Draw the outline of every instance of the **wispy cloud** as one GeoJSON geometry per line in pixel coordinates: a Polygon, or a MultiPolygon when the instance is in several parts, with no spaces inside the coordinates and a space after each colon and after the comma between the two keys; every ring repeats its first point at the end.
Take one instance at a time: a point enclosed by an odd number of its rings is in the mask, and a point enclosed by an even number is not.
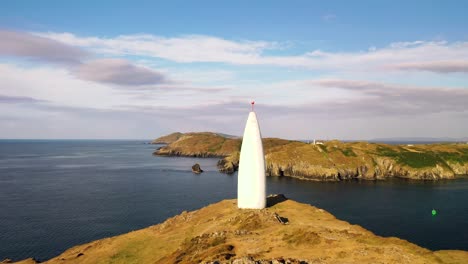
{"type": "Polygon", "coordinates": [[[454,64],[460,61],[468,61],[468,42],[460,42],[450,43],[442,41],[426,41],[398,42],[392,43],[385,47],[353,52],[330,52],[319,50],[315,50],[299,55],[266,55],[265,51],[270,50],[269,54],[284,47],[281,43],[260,41],[236,41],[223,39],[210,36],[193,35],[170,38],[152,35],[122,35],[114,38],[82,37],[69,33],[34,33],[42,37],[51,39],[74,46],[90,49],[96,52],[113,55],[129,55],[159,58],[181,63],[204,62],[218,62],[242,65],[268,65],[284,67],[303,67],[322,70],[375,71],[402,70],[432,70],[443,74],[453,67],[438,67],[432,66],[442,61],[454,64]],[[424,67],[409,67],[413,64],[426,66],[424,67]]]}
{"type": "Polygon", "coordinates": [[[353,114],[357,110],[360,115],[422,115],[443,112],[466,112],[466,102],[468,102],[468,89],[460,89],[440,87],[425,87],[375,82],[354,80],[330,79],[309,80],[309,86],[318,86],[326,88],[337,88],[351,91],[360,95],[356,99],[338,103],[335,110],[342,110],[341,114],[347,112],[353,114]]]}
{"type": "Polygon", "coordinates": [[[253,60],[260,55],[261,51],[276,47],[277,43],[261,41],[232,41],[216,37],[199,35],[189,35],[181,37],[172,38],[168,38],[146,34],[134,35],[123,35],[112,38],[86,37],[80,37],[70,33],[50,33],[37,32],[36,35],[52,39],[71,45],[89,48],[100,53],[118,55],[135,55],[162,58],[178,62],[195,62],[199,61],[208,62],[225,62],[243,64],[247,61],[253,60]]]}
{"type": "MultiPolygon", "coordinates": [[[[333,79],[320,79],[316,80],[302,80],[302,87],[311,91],[311,94],[326,89],[341,89],[353,92],[355,96],[346,100],[334,100],[334,98],[320,102],[307,102],[295,104],[286,103],[278,104],[273,104],[266,102],[260,102],[259,110],[264,118],[269,118],[295,116],[307,119],[312,117],[320,119],[327,118],[337,119],[348,118],[362,118],[390,116],[409,117],[417,117],[441,113],[457,113],[468,115],[466,104],[468,100],[468,89],[460,89],[440,87],[425,87],[355,80],[333,79]]],[[[218,116],[242,116],[248,109],[249,105],[247,101],[235,100],[220,101],[194,106],[153,106],[149,105],[127,106],[127,109],[133,109],[138,111],[155,112],[169,116],[191,116],[208,119],[218,116]]],[[[282,83],[283,88],[288,88],[287,83],[282,83]]]]}
{"type": "Polygon", "coordinates": [[[450,73],[461,72],[468,73],[468,61],[454,60],[450,61],[443,61],[421,62],[406,63],[394,65],[395,68],[401,70],[427,71],[441,73],[450,73]]]}
{"type": "Polygon", "coordinates": [[[34,60],[59,63],[77,63],[91,54],[81,48],[64,43],[50,38],[42,37],[25,32],[10,31],[4,30],[0,30],[0,56],[10,56],[21,57],[34,60]]]}
{"type": "Polygon", "coordinates": [[[76,67],[72,72],[76,76],[84,80],[128,86],[141,85],[154,85],[168,83],[169,81],[167,77],[160,73],[145,67],[137,66],[126,60],[120,59],[99,59],[85,62],[76,67]]]}
{"type": "Polygon", "coordinates": [[[19,104],[30,103],[28,104],[34,103],[39,103],[48,102],[45,100],[35,99],[35,98],[23,96],[14,96],[0,95],[0,104],[19,104]]]}
{"type": "Polygon", "coordinates": [[[104,59],[96,59],[97,55],[93,52],[87,51],[80,47],[52,39],[25,32],[21,32],[0,30],[0,56],[13,57],[23,59],[34,60],[47,63],[58,63],[69,71],[78,78],[89,81],[112,84],[122,86],[155,85],[169,83],[169,78],[162,73],[156,71],[142,66],[137,65],[127,60],[110,58],[104,59]]]}
{"type": "MultiPolygon", "coordinates": [[[[109,38],[97,37],[82,37],[67,33],[50,33],[0,32],[0,56],[7,56],[0,66],[0,112],[12,127],[11,133],[20,130],[14,126],[26,127],[43,122],[49,123],[51,129],[65,129],[61,122],[67,122],[66,133],[76,131],[78,127],[92,123],[94,131],[111,133],[111,127],[123,121],[135,124],[135,131],[130,131],[133,125],[125,126],[129,135],[140,135],[140,131],[159,133],[162,127],[172,130],[213,130],[229,132],[240,130],[249,106],[245,96],[255,96],[260,99],[258,111],[266,127],[282,136],[296,137],[303,133],[320,130],[324,133],[353,128],[357,136],[370,121],[397,132],[391,123],[385,124],[381,120],[395,120],[417,128],[448,120],[454,124],[467,118],[468,90],[459,87],[467,81],[468,42],[434,42],[422,41],[390,43],[388,46],[353,52],[335,52],[316,50],[291,56],[281,43],[258,41],[237,41],[207,36],[185,36],[170,38],[148,35],[134,35],[109,38]],[[426,76],[453,81],[439,87],[427,85],[431,80],[420,80],[426,76]],[[395,76],[417,75],[413,71],[424,71],[409,82],[419,85],[405,85],[406,79],[390,80],[395,76]],[[42,62],[34,65],[17,63],[22,59],[42,62]],[[290,130],[294,126],[304,126],[304,132],[290,130]],[[268,66],[289,67],[288,74],[282,69],[268,66]],[[264,72],[257,78],[254,68],[264,72]],[[258,65],[258,67],[240,67],[245,65],[258,65]],[[143,61],[158,62],[149,65],[143,61]],[[161,58],[172,62],[153,59],[161,58]],[[164,65],[164,69],[154,65],[164,65]],[[458,88],[449,88],[455,84],[458,88]]],[[[460,131],[467,131],[467,125],[460,125],[460,131]]],[[[448,126],[440,132],[452,133],[448,126]]]]}

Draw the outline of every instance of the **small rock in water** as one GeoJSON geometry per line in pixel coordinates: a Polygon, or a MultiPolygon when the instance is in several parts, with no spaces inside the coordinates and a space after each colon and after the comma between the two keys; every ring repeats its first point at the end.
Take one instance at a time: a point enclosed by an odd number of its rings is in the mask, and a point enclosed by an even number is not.
{"type": "Polygon", "coordinates": [[[192,172],[196,174],[199,174],[203,172],[203,171],[198,163],[197,163],[193,165],[192,168],[192,172]]]}

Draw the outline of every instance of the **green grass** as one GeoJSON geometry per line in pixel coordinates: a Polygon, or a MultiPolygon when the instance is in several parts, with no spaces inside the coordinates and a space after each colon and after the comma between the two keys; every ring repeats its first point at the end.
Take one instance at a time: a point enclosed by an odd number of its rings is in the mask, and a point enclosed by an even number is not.
{"type": "Polygon", "coordinates": [[[377,148],[377,152],[376,154],[381,156],[394,157],[398,156],[398,152],[390,148],[381,146],[378,146],[377,148]]]}
{"type": "Polygon", "coordinates": [[[225,137],[222,141],[215,145],[210,147],[208,150],[208,151],[213,153],[219,151],[222,147],[226,140],[226,139],[225,137]]]}
{"type": "Polygon", "coordinates": [[[356,154],[352,149],[353,148],[346,148],[344,149],[340,149],[343,154],[348,157],[354,157],[358,156],[356,154]]]}
{"type": "Polygon", "coordinates": [[[388,147],[378,146],[377,149],[377,154],[381,156],[391,157],[397,162],[401,164],[406,165],[410,167],[417,168],[431,167],[435,166],[439,163],[444,163],[438,156],[431,152],[413,152],[400,148],[398,148],[399,151],[388,147]]]}
{"type": "Polygon", "coordinates": [[[440,157],[442,159],[449,162],[463,164],[468,163],[468,149],[462,149],[458,151],[460,152],[439,152],[435,154],[440,157]]]}
{"type": "Polygon", "coordinates": [[[294,245],[308,244],[309,245],[316,245],[321,243],[321,239],[319,235],[315,232],[308,231],[301,229],[296,231],[291,234],[287,234],[283,235],[282,240],[289,244],[294,245]]]}
{"type": "Polygon", "coordinates": [[[138,263],[136,262],[135,261],[135,255],[131,254],[127,252],[123,252],[121,251],[112,256],[111,255],[110,263],[138,263]]]}
{"type": "Polygon", "coordinates": [[[138,240],[136,241],[132,241],[128,243],[125,247],[120,250],[115,254],[111,256],[110,263],[138,263],[138,253],[139,249],[141,249],[145,243],[145,241],[143,240],[138,240]]]}
{"type": "Polygon", "coordinates": [[[324,145],[317,145],[322,151],[326,153],[327,151],[328,153],[327,147],[324,145]]]}
{"type": "Polygon", "coordinates": [[[409,166],[415,168],[431,167],[435,166],[439,163],[442,162],[439,158],[431,153],[412,152],[406,151],[401,151],[397,157],[397,161],[401,163],[409,166]]]}

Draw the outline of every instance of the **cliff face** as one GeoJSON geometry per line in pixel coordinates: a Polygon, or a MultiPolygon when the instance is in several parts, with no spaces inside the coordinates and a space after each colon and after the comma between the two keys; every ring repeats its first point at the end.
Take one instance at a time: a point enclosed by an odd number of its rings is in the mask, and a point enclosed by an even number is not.
{"type": "Polygon", "coordinates": [[[392,237],[388,238],[377,236],[363,228],[337,219],[326,211],[312,206],[285,199],[283,195],[268,198],[269,207],[261,210],[247,210],[237,209],[236,200],[225,200],[193,212],[184,212],[157,225],[111,238],[107,238],[71,248],[55,258],[45,262],[49,264],[63,263],[235,263],[378,263],[461,263],[468,258],[468,252],[447,250],[433,252],[401,239],[392,237]]]}
{"type": "Polygon", "coordinates": [[[289,144],[280,148],[272,149],[266,154],[267,172],[269,176],[287,176],[315,180],[342,180],[355,178],[372,180],[393,177],[412,179],[434,180],[441,179],[452,179],[457,175],[468,174],[468,146],[459,144],[443,144],[408,146],[399,146],[380,144],[373,144],[361,142],[355,143],[344,143],[336,141],[331,141],[321,145],[313,145],[301,143],[289,144]]]}
{"type": "MultiPolygon", "coordinates": [[[[391,177],[428,180],[447,179],[452,179],[459,175],[468,175],[468,144],[434,144],[409,146],[405,145],[393,145],[358,142],[346,143],[338,141],[331,141],[318,145],[308,144],[302,142],[271,138],[264,138],[263,142],[266,164],[267,176],[287,176],[310,180],[333,181],[352,179],[365,179],[369,180],[384,179],[391,177]]],[[[214,133],[188,133],[168,145],[161,148],[153,154],[158,155],[208,157],[224,157],[218,163],[219,171],[227,173],[232,173],[238,168],[241,139],[234,139],[226,138],[214,133]]]]}

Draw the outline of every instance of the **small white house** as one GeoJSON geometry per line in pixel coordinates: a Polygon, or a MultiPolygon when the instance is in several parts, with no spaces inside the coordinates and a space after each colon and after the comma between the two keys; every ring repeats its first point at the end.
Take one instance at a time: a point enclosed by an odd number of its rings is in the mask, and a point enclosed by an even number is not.
{"type": "Polygon", "coordinates": [[[316,141],[314,138],[313,143],[313,145],[323,145],[323,142],[319,141],[316,141]]]}

